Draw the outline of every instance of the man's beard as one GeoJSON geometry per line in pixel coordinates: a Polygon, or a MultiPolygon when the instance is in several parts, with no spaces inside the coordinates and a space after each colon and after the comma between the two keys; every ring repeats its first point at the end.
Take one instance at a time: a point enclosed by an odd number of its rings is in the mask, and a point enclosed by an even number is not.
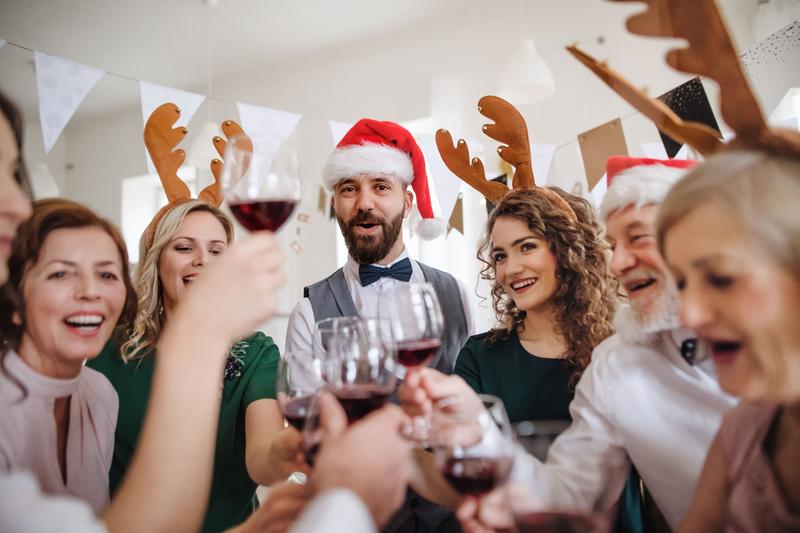
{"type": "Polygon", "coordinates": [[[671,280],[659,272],[656,277],[659,290],[653,294],[631,300],[630,304],[635,318],[639,324],[643,333],[648,334],[674,329],[679,326],[678,314],[680,302],[678,292],[671,280]]]}
{"type": "Polygon", "coordinates": [[[388,222],[368,211],[359,210],[350,222],[346,222],[337,215],[337,221],[343,234],[349,253],[358,264],[371,264],[376,263],[385,257],[394,245],[402,231],[403,213],[402,209],[397,216],[388,222]],[[373,224],[381,226],[381,232],[370,235],[357,235],[354,228],[360,224],[373,224]]]}

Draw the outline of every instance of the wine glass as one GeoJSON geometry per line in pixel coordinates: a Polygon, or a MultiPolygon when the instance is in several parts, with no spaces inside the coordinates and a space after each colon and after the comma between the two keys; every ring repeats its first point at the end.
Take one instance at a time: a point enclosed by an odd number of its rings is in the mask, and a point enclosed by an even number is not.
{"type": "Polygon", "coordinates": [[[354,328],[359,321],[359,317],[350,316],[344,317],[333,317],[324,319],[316,322],[314,328],[312,340],[312,346],[313,356],[323,361],[327,359],[327,355],[331,340],[335,334],[348,328],[354,328]]]}
{"type": "Polygon", "coordinates": [[[391,333],[397,345],[398,361],[407,368],[428,364],[441,347],[444,324],[443,314],[434,287],[429,283],[405,283],[380,293],[377,311],[378,317],[387,320],[391,327],[391,333]]]}
{"type": "Polygon", "coordinates": [[[353,423],[385,404],[395,387],[396,348],[391,338],[390,328],[388,322],[378,319],[361,319],[352,327],[340,328],[332,336],[328,350],[328,373],[327,380],[331,390],[343,406],[349,423],[353,423]]]}
{"type": "MultiPolygon", "coordinates": [[[[569,533],[608,533],[611,529],[611,516],[607,513],[588,512],[572,508],[568,505],[546,505],[524,485],[512,483],[507,487],[507,497],[517,530],[521,533],[562,532],[569,533]]],[[[572,422],[568,420],[535,420],[519,422],[514,427],[517,438],[526,450],[541,461],[546,461],[548,450],[559,434],[568,428],[572,422]]]]}
{"type": "Polygon", "coordinates": [[[313,397],[325,384],[322,374],[321,362],[310,355],[291,352],[285,352],[279,362],[276,384],[277,401],[282,412],[288,423],[298,430],[302,430],[310,402],[313,397]]]}
{"type": "Polygon", "coordinates": [[[479,395],[483,407],[472,411],[449,409],[449,403],[460,401],[446,399],[438,402],[431,417],[431,428],[429,438],[429,444],[433,449],[437,464],[444,477],[456,491],[463,495],[483,496],[507,480],[511,472],[515,443],[508,418],[502,401],[498,397],[487,395],[479,395]]]}
{"type": "Polygon", "coordinates": [[[310,398],[302,428],[301,435],[301,444],[305,460],[308,465],[313,468],[315,459],[321,445],[322,437],[322,433],[318,401],[319,391],[310,398]]]}
{"type": "Polygon", "coordinates": [[[226,148],[221,178],[223,193],[234,216],[249,231],[265,230],[276,231],[286,222],[293,212],[299,200],[301,187],[296,163],[275,157],[275,150],[268,148],[275,143],[263,138],[238,135],[232,138],[226,148]]]}

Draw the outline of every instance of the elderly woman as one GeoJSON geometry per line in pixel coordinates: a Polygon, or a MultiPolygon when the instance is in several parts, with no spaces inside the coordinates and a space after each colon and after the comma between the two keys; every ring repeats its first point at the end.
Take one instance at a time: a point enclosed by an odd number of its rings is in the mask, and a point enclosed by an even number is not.
{"type": "MultiPolygon", "coordinates": [[[[109,343],[90,365],[107,376],[121,398],[113,461],[110,472],[112,495],[119,486],[136,448],[147,406],[156,358],[155,343],[177,306],[191,290],[191,286],[215,258],[225,253],[233,238],[233,225],[224,213],[201,200],[187,200],[170,207],[157,219],[152,232],[145,232],[140,243],[140,261],[135,281],[139,304],[139,311],[125,343],[109,343]]],[[[223,378],[219,386],[222,399],[217,436],[212,490],[203,530],[218,531],[242,522],[252,512],[257,483],[267,485],[284,478],[299,465],[285,465],[277,458],[272,444],[283,429],[283,418],[275,398],[275,381],[280,352],[272,339],[259,332],[229,346],[223,378]]],[[[243,300],[240,305],[251,305],[243,300]]]]}
{"type": "Polygon", "coordinates": [[[95,356],[109,339],[118,323],[131,321],[135,315],[136,296],[129,277],[127,255],[123,238],[114,226],[85,207],[69,200],[54,199],[35,202],[32,217],[19,228],[9,262],[9,283],[0,307],[0,332],[5,344],[0,371],[1,404],[0,415],[0,467],[7,470],[24,468],[34,472],[46,493],[77,495],[89,502],[97,513],[103,511],[109,500],[107,471],[110,467],[117,414],[117,396],[105,376],[82,365],[85,360],[95,356]]]}
{"type": "Polygon", "coordinates": [[[797,215],[797,201],[800,197],[800,159],[768,154],[761,151],[734,151],[713,157],[676,184],[661,207],[658,224],[658,240],[681,296],[681,320],[707,344],[723,389],[745,400],[727,415],[710,450],[692,505],[679,531],[800,531],[800,372],[800,220],[797,215]]]}

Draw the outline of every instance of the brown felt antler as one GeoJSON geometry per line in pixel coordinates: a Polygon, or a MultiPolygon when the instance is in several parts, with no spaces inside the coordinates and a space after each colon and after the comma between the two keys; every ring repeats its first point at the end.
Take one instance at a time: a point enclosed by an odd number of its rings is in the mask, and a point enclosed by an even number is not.
{"type": "MultiPolygon", "coordinates": [[[[498,155],[515,168],[512,183],[512,189],[532,189],[542,194],[564,210],[574,221],[577,217],[569,205],[562,197],[552,190],[536,186],[533,172],[527,127],[523,117],[516,108],[508,102],[496,96],[483,96],[478,103],[478,111],[488,118],[494,120],[494,124],[485,124],[481,130],[490,138],[506,144],[498,147],[498,155]]],[[[496,203],[510,191],[505,185],[487,180],[482,163],[477,157],[470,160],[466,142],[461,138],[454,147],[450,133],[441,128],[436,134],[437,147],[444,162],[452,172],[479,192],[492,203],[496,203]]]]}
{"type": "MultiPolygon", "coordinates": [[[[720,87],[721,113],[726,123],[736,131],[738,141],[746,144],[756,142],[767,128],[766,120],[744,74],[736,51],[714,0],[636,0],[646,2],[648,9],[629,18],[627,22],[627,30],[640,35],[684,38],[688,41],[688,48],[670,50],[667,55],[668,64],[679,71],[705,76],[716,81],[720,87]]],[[[634,0],[611,0],[618,2],[629,2],[634,0]]]]}
{"type": "MultiPolygon", "coordinates": [[[[231,120],[227,120],[221,123],[222,131],[228,141],[218,136],[214,136],[212,141],[220,157],[224,158],[227,145],[234,137],[238,137],[237,142],[237,146],[246,151],[252,152],[253,147],[251,138],[245,134],[243,130],[239,124],[231,120]]],[[[204,200],[213,205],[218,206],[222,203],[222,194],[220,188],[220,184],[222,168],[222,160],[215,158],[210,162],[210,168],[215,181],[199,193],[198,198],[204,200]]],[[[243,168],[242,175],[247,172],[247,168],[243,168]]],[[[249,161],[245,159],[245,165],[249,165],[249,161]]]]}
{"type": "Polygon", "coordinates": [[[665,104],[659,100],[651,98],[643,91],[636,88],[619,74],[604,63],[600,62],[574,46],[568,46],[567,50],[582,63],[595,73],[599,78],[640,112],[649,118],[659,129],[680,142],[688,144],[705,156],[710,155],[724,146],[715,130],[704,124],[693,122],[685,122],[665,104]]]}
{"type": "Polygon", "coordinates": [[[158,173],[169,202],[191,198],[190,188],[177,176],[177,171],[184,161],[186,153],[181,149],[173,150],[189,131],[185,127],[173,128],[173,126],[180,116],[180,110],[174,103],[165,103],[155,109],[146,122],[144,132],[144,142],[153,163],[158,173]]]}

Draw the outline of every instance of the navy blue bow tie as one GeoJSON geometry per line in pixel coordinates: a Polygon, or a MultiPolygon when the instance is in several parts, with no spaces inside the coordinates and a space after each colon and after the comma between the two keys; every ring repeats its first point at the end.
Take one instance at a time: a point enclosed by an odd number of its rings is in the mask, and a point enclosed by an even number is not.
{"type": "Polygon", "coordinates": [[[360,283],[364,288],[384,277],[389,277],[406,282],[410,280],[412,273],[412,266],[409,258],[405,258],[389,267],[383,267],[372,265],[367,265],[361,264],[359,268],[360,283]]]}
{"type": "Polygon", "coordinates": [[[697,339],[691,338],[683,341],[680,348],[682,357],[690,364],[693,365],[695,364],[697,345],[697,339]]]}

